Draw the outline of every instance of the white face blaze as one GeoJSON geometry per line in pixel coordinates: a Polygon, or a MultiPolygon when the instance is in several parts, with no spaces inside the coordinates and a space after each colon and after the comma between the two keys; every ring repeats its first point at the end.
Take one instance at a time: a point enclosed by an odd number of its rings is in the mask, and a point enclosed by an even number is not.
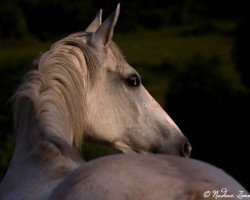
{"type": "Polygon", "coordinates": [[[87,42],[94,51],[101,66],[96,76],[96,80],[89,90],[87,100],[88,106],[87,129],[87,135],[86,139],[95,140],[106,143],[123,152],[150,152],[171,154],[185,156],[189,156],[191,151],[191,147],[187,140],[173,121],[141,84],[140,76],[125,60],[121,55],[117,47],[111,41],[114,27],[116,23],[119,13],[119,4],[116,10],[102,25],[98,25],[101,17],[99,11],[96,18],[87,29],[94,32],[87,37],[87,42]]]}

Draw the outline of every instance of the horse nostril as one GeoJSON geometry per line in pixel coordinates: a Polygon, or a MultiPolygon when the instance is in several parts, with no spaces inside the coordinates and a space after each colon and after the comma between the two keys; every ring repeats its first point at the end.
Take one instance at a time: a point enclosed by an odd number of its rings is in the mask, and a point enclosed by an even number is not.
{"type": "Polygon", "coordinates": [[[192,149],[192,147],[190,143],[188,143],[190,142],[186,140],[184,143],[183,148],[182,146],[181,156],[185,157],[189,157],[191,153],[192,149]]]}

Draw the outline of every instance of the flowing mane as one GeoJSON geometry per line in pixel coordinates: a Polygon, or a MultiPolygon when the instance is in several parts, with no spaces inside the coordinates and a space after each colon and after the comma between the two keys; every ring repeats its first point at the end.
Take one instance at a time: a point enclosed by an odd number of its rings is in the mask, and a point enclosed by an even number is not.
{"type": "MultiPolygon", "coordinates": [[[[86,88],[94,84],[96,73],[100,67],[100,63],[90,47],[79,38],[84,37],[90,33],[83,32],[73,34],[55,43],[50,50],[41,56],[34,66],[34,69],[27,73],[21,85],[13,96],[14,102],[14,129],[17,134],[22,131],[29,132],[29,130],[25,130],[26,126],[32,131],[32,127],[27,126],[27,123],[32,124],[31,121],[35,121],[38,127],[40,132],[47,133],[52,135],[56,134],[65,135],[73,134],[73,144],[77,147],[81,146],[82,136],[82,131],[86,128],[84,119],[87,115],[87,108],[85,107],[86,93],[86,88]]],[[[108,46],[114,54],[118,63],[122,63],[124,59],[115,43],[110,42],[108,46]]],[[[118,64],[117,69],[121,68],[122,64],[118,64]]]]}
{"type": "MultiPolygon", "coordinates": [[[[96,71],[99,67],[99,62],[89,47],[79,39],[75,39],[71,38],[66,38],[54,44],[48,52],[42,55],[32,71],[29,72],[25,77],[22,84],[14,95],[14,129],[17,134],[22,131],[29,132],[28,130],[24,131],[24,130],[28,123],[32,124],[31,120],[36,122],[35,124],[39,127],[39,131],[46,133],[68,135],[67,133],[73,132],[73,141],[76,146],[80,145],[82,129],[84,131],[84,122],[83,117],[86,116],[85,99],[85,90],[87,85],[87,81],[93,82],[96,71]],[[69,130],[72,126],[75,130],[69,130]]],[[[32,126],[28,128],[32,131],[32,126]]]]}

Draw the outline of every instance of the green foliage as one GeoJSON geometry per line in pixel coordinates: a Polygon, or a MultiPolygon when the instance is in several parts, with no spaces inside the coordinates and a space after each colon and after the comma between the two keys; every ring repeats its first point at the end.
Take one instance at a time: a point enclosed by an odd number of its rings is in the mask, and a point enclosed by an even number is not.
{"type": "Polygon", "coordinates": [[[3,38],[18,38],[26,36],[28,33],[27,27],[26,20],[22,11],[20,7],[17,6],[14,2],[5,0],[6,1],[1,2],[0,11],[0,39],[3,38]]]}
{"type": "Polygon", "coordinates": [[[81,154],[84,159],[84,160],[88,161],[102,156],[114,154],[117,152],[115,150],[108,147],[104,145],[98,144],[96,144],[84,142],[81,149],[81,154]]]}
{"type": "Polygon", "coordinates": [[[46,40],[50,38],[54,35],[56,35],[64,33],[68,33],[82,30],[87,26],[86,22],[90,21],[91,17],[94,17],[92,4],[90,0],[86,0],[82,1],[78,0],[47,0],[43,1],[37,0],[18,0],[21,9],[24,11],[30,32],[38,37],[43,40],[46,40]]]}
{"type": "MultiPolygon", "coordinates": [[[[40,39],[47,40],[56,35],[65,34],[72,32],[83,30],[94,16],[97,10],[101,8],[104,10],[104,17],[106,17],[108,13],[111,13],[117,3],[121,3],[123,8],[127,8],[121,10],[122,15],[120,16],[119,30],[126,31],[133,31],[139,27],[156,28],[168,27],[169,25],[173,25],[177,26],[181,25],[197,23],[201,24],[215,17],[223,19],[223,17],[214,12],[222,9],[223,3],[215,4],[220,6],[219,8],[205,2],[196,2],[195,0],[167,1],[157,0],[159,1],[146,0],[148,1],[136,0],[131,1],[123,0],[120,1],[116,0],[105,0],[101,1],[95,0],[38,0],[1,0],[0,13],[0,36],[3,38],[23,37],[30,33],[35,35],[40,39]]],[[[235,6],[226,2],[227,7],[223,7],[223,13],[227,14],[227,18],[232,13],[231,19],[236,19],[237,15],[241,13],[240,10],[235,9],[235,6]]]]}

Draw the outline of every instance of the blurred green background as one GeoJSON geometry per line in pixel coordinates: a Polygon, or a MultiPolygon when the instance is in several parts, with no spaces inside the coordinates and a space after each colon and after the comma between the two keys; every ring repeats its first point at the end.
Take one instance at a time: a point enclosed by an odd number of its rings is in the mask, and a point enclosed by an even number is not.
{"type": "MultiPolygon", "coordinates": [[[[193,145],[192,157],[206,161],[223,169],[239,181],[249,190],[250,186],[249,145],[248,139],[249,131],[250,92],[249,39],[249,13],[246,6],[239,1],[213,0],[208,1],[188,0],[169,1],[161,0],[121,0],[121,13],[114,37],[115,41],[123,51],[129,63],[141,74],[143,83],[150,92],[176,122],[193,145]]],[[[47,51],[54,42],[70,33],[83,30],[93,18],[98,8],[103,8],[104,19],[112,12],[118,2],[114,0],[107,1],[85,0],[0,0],[0,123],[0,179],[4,175],[12,154],[14,146],[14,139],[12,131],[11,104],[7,102],[19,84],[22,77],[29,69],[34,59],[43,52],[47,51]]],[[[82,148],[83,157],[88,160],[107,154],[114,153],[114,151],[100,145],[84,144],[82,148]]]]}

